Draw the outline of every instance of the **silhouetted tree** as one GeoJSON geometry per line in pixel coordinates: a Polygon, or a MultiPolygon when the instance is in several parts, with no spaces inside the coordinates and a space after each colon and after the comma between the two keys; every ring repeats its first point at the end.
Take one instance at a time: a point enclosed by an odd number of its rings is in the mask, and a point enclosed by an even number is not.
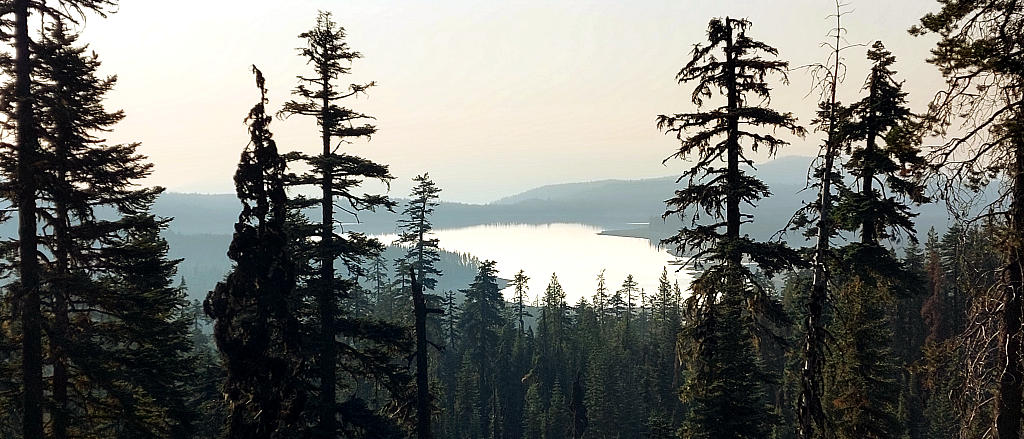
{"type": "Polygon", "coordinates": [[[415,185],[401,217],[397,220],[400,231],[397,243],[408,245],[408,249],[403,259],[416,273],[416,279],[421,282],[424,290],[433,290],[437,282],[436,278],[443,273],[434,266],[440,259],[437,239],[429,237],[433,228],[429,218],[438,204],[437,200],[440,190],[430,179],[428,173],[413,178],[415,185]]]}
{"type": "Polygon", "coordinates": [[[18,215],[17,282],[11,287],[18,292],[21,330],[21,354],[22,434],[29,438],[43,437],[43,396],[42,321],[40,291],[40,268],[37,241],[38,224],[37,220],[39,172],[39,144],[33,94],[33,71],[35,63],[32,57],[32,40],[28,23],[32,14],[73,20],[84,17],[85,12],[93,12],[103,16],[107,9],[116,6],[116,0],[56,0],[55,5],[27,0],[11,0],[2,11],[5,26],[13,26],[13,31],[4,31],[4,39],[13,41],[14,59],[6,61],[9,73],[13,79],[13,93],[8,93],[7,101],[15,104],[12,120],[15,133],[15,144],[9,146],[8,158],[14,169],[9,178],[6,198],[15,205],[18,215]]]}
{"type": "Polygon", "coordinates": [[[767,101],[769,96],[768,74],[777,74],[785,78],[787,62],[763,59],[760,54],[777,55],[777,50],[746,35],[749,21],[727,18],[710,20],[708,31],[708,44],[697,45],[690,60],[677,75],[679,83],[696,81],[691,101],[700,108],[718,91],[726,96],[725,104],[700,112],[658,116],[658,127],[676,135],[682,146],[670,158],[693,159],[695,164],[679,178],[687,180],[687,186],[676,191],[665,215],[692,216],[691,225],[662,242],[689,256],[705,269],[692,284],[693,293],[687,300],[687,340],[690,359],[687,377],[682,395],[690,411],[682,431],[682,437],[766,437],[771,420],[764,398],[763,381],[751,342],[754,329],[752,315],[743,315],[746,301],[761,315],[774,307],[754,275],[742,262],[746,256],[769,275],[794,266],[800,260],[796,252],[780,244],[758,242],[740,233],[740,225],[751,217],[741,213],[740,205],[753,203],[770,194],[766,185],[740,168],[741,161],[749,163],[744,151],[766,149],[770,155],[788,143],[774,135],[748,131],[746,127],[764,127],[787,130],[794,134],[804,134],[791,115],[752,104],[754,100],[767,101]],[[698,223],[703,215],[710,216],[710,223],[698,223]]]}
{"type": "Polygon", "coordinates": [[[235,176],[236,192],[243,205],[227,255],[236,263],[234,269],[208,294],[203,309],[214,321],[214,336],[228,371],[223,390],[231,407],[226,434],[228,438],[278,438],[283,432],[299,432],[298,421],[306,403],[306,391],[301,380],[304,364],[299,323],[294,307],[295,265],[289,256],[285,224],[288,205],[284,186],[285,160],[280,156],[269,128],[271,118],[266,112],[266,89],[263,74],[253,66],[260,98],[245,120],[249,123],[250,143],[243,151],[235,176]]]}
{"type": "MultiPolygon", "coordinates": [[[[854,146],[845,166],[861,186],[859,191],[842,189],[836,213],[840,228],[859,231],[861,240],[843,247],[842,264],[849,269],[836,282],[845,283],[839,296],[838,355],[837,377],[833,390],[837,407],[836,432],[839,437],[892,437],[901,435],[905,427],[897,418],[901,392],[899,365],[892,348],[894,316],[889,310],[897,305],[897,297],[908,291],[913,276],[883,243],[901,234],[916,242],[910,203],[925,203],[924,187],[913,179],[923,162],[918,147],[920,141],[900,83],[895,80],[891,67],[895,60],[879,41],[867,51],[872,67],[864,88],[869,94],[850,108],[854,119],[845,129],[854,146]]],[[[909,332],[900,337],[913,337],[909,332]]]]}
{"type": "Polygon", "coordinates": [[[460,381],[464,381],[459,416],[466,417],[467,433],[466,437],[478,437],[489,428],[490,403],[494,378],[494,371],[491,364],[498,341],[498,330],[502,324],[503,300],[499,290],[493,261],[484,261],[480,266],[478,272],[469,288],[464,290],[465,299],[459,325],[462,336],[463,365],[460,369],[460,381]]]}
{"type": "MultiPolygon", "coordinates": [[[[383,249],[379,242],[360,233],[337,234],[335,213],[340,201],[348,205],[343,210],[354,215],[359,211],[393,207],[394,203],[382,195],[358,194],[354,192],[368,179],[388,183],[392,178],[386,166],[352,155],[338,152],[334,142],[347,143],[350,139],[371,136],[377,129],[369,124],[355,125],[373,118],[340,105],[340,101],[363,92],[375,84],[354,84],[341,88],[335,84],[339,77],[350,72],[348,64],[362,56],[344,43],[345,31],[333,21],[330,13],[321,12],[313,29],[299,35],[306,45],[298,50],[314,71],[312,77],[299,76],[299,84],[292,93],[299,99],[286,102],[279,114],[285,116],[297,115],[315,117],[319,127],[322,146],[320,154],[312,156],[296,153],[289,154],[288,160],[305,162],[312,170],[294,178],[291,184],[316,186],[321,192],[319,197],[305,200],[310,208],[318,204],[321,212],[318,237],[319,277],[305,284],[315,297],[318,327],[314,359],[317,368],[318,396],[318,434],[327,438],[337,434],[340,414],[344,425],[347,415],[338,411],[354,405],[339,405],[337,396],[339,356],[338,336],[347,329],[371,340],[376,336],[339,320],[338,298],[352,300],[358,284],[355,278],[362,275],[364,259],[373,257],[383,249]],[[339,278],[335,269],[335,262],[340,259],[350,277],[339,278]]],[[[382,332],[378,341],[388,342],[390,329],[379,328],[382,332]]],[[[398,270],[398,277],[404,277],[405,270],[398,270]]],[[[364,417],[353,413],[353,420],[364,417]]]]}

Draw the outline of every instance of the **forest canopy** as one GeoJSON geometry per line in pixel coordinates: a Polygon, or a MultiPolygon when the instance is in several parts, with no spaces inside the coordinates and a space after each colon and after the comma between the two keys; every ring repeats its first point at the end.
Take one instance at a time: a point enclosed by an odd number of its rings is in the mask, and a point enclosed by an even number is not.
{"type": "MultiPolygon", "coordinates": [[[[183,215],[195,224],[232,231],[230,236],[173,233],[174,218],[156,212],[166,189],[149,183],[160,164],[143,155],[139,141],[111,141],[127,114],[110,103],[119,83],[89,42],[89,26],[118,12],[117,0],[7,0],[0,9],[0,232],[0,299],[0,437],[40,439],[141,438],[209,439],[360,438],[670,438],[877,439],[976,438],[1021,439],[1024,404],[1024,4],[1016,0],[938,0],[902,37],[935,42],[925,57],[945,82],[926,106],[913,106],[910,77],[889,41],[850,42],[846,38],[852,6],[830,1],[821,62],[795,67],[756,15],[709,17],[700,41],[660,42],[681,54],[674,81],[685,97],[671,113],[636,115],[665,137],[661,162],[678,178],[630,187],[660,200],[661,218],[632,233],[657,241],[656,253],[673,261],[615,278],[596,271],[586,292],[565,288],[563,272],[533,272],[446,250],[440,231],[464,223],[515,223],[525,204],[535,222],[556,221],[559,198],[531,198],[531,191],[478,208],[443,202],[446,190],[426,168],[407,179],[363,147],[391,128],[367,101],[389,85],[362,77],[364,53],[351,45],[343,7],[318,13],[291,43],[304,72],[296,78],[269,77],[270,66],[248,65],[249,111],[237,115],[248,135],[227,146],[237,157],[230,219],[183,215]],[[821,141],[808,169],[782,176],[786,187],[801,187],[801,204],[779,216],[778,183],[759,163],[811,138],[821,141]],[[800,108],[775,100],[798,74],[816,81],[800,108]],[[185,259],[173,257],[173,242],[220,246],[217,258],[196,250],[185,259]],[[188,285],[185,266],[205,268],[218,279],[198,288],[188,285]],[[948,224],[937,230],[921,213],[937,205],[948,209],[948,224]],[[317,144],[305,150],[287,134],[299,130],[317,144]],[[395,238],[358,227],[370,216],[395,238]],[[640,276],[658,276],[655,288],[645,288],[640,276]],[[399,181],[408,194],[390,190],[399,181]]],[[[596,219],[615,208],[588,198],[573,207],[596,219]]],[[[421,167],[435,151],[419,146],[404,166],[421,167]]],[[[440,106],[424,110],[424,117],[445,118],[440,106]]],[[[609,267],[628,256],[607,254],[609,267]]],[[[567,186],[548,188],[548,194],[576,190],[567,186]]],[[[538,242],[535,254],[553,251],[538,242]]]]}

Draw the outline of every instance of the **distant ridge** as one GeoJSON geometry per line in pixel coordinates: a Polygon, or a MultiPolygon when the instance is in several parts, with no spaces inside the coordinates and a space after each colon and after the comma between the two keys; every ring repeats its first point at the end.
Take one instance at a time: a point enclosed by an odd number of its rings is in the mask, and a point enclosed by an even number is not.
{"type": "MultiPolygon", "coordinates": [[[[657,188],[676,187],[677,174],[668,176],[631,179],[604,179],[581,182],[574,182],[545,185],[495,200],[488,204],[497,205],[506,205],[527,202],[592,197],[601,192],[616,192],[625,194],[625,188],[632,187],[653,189],[657,188]]],[[[802,187],[808,169],[813,158],[805,156],[783,156],[761,164],[757,164],[757,175],[769,183],[789,186],[796,183],[802,187]]],[[[664,192],[663,198],[669,198],[671,191],[664,192]]],[[[639,193],[637,195],[652,195],[648,193],[639,193]]],[[[680,173],[686,168],[679,167],[680,173]]],[[[639,189],[631,192],[641,192],[639,189]]]]}

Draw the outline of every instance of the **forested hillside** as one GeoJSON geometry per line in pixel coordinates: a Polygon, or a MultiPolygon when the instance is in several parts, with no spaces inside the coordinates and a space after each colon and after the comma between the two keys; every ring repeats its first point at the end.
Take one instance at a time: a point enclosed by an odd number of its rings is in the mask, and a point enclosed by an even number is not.
{"type": "MultiPolygon", "coordinates": [[[[140,153],[140,143],[108,140],[126,116],[109,97],[119,83],[88,43],[86,26],[118,12],[118,0],[9,0],[0,9],[0,70],[0,437],[34,439],[153,438],[191,439],[458,438],[844,439],[1021,438],[1024,405],[1024,4],[1016,0],[939,0],[905,36],[933,43],[927,59],[946,81],[925,108],[912,107],[902,60],[882,41],[846,42],[850,6],[830,3],[821,61],[797,69],[762,31],[773,24],[731,16],[709,18],[701,39],[675,44],[682,55],[674,83],[686,92],[673,113],[643,115],[664,138],[664,166],[677,176],[656,179],[606,180],[545,186],[482,205],[441,202],[445,191],[425,169],[409,179],[409,193],[390,193],[393,167],[354,147],[377,140],[379,118],[362,99],[388,86],[360,76],[363,56],[344,27],[345,17],[322,10],[294,42],[303,75],[279,78],[247,64],[250,109],[236,116],[246,129],[232,147],[238,158],[232,195],[175,194],[148,183],[159,164],[140,153]],[[493,223],[544,224],[574,221],[657,242],[658,267],[612,279],[599,271],[588,291],[570,302],[555,270],[499,277],[498,262],[442,250],[439,229],[493,223]],[[804,101],[778,99],[795,75],[810,75],[815,85],[804,101]],[[293,150],[284,134],[304,129],[317,141],[313,152],[293,150]],[[819,147],[816,157],[787,156],[787,151],[807,141],[819,147]],[[810,121],[795,116],[800,101],[815,113],[810,121]],[[638,277],[659,274],[657,287],[643,288],[638,277]],[[530,288],[530,277],[543,277],[545,289],[530,288]]],[[[607,256],[611,266],[631,257],[595,245],[567,250],[607,256]]],[[[575,254],[538,241],[528,256],[575,254]]]]}

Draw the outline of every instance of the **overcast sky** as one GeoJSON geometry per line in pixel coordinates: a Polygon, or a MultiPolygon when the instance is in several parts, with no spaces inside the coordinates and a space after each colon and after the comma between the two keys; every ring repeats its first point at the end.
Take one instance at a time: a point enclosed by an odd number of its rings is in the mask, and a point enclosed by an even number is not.
{"type": "MultiPolygon", "coordinates": [[[[429,171],[449,201],[486,202],[543,184],[615,178],[639,178],[677,174],[687,165],[678,161],[661,164],[677,142],[655,130],[655,115],[692,110],[688,88],[673,81],[693,44],[704,40],[708,19],[722,16],[745,17],[755,23],[749,34],[777,47],[793,67],[823,61],[827,53],[819,45],[831,25],[832,0],[517,1],[245,0],[179,0],[172,2],[122,0],[118,11],[107,19],[89,18],[82,37],[102,57],[104,71],[120,77],[108,105],[126,110],[127,117],[109,137],[117,141],[138,141],[157,167],[149,182],[177,191],[217,193],[233,192],[232,177],[240,151],[249,138],[241,121],[257,97],[249,65],[257,64],[267,77],[272,109],[280,107],[307,66],[297,54],[298,34],[312,27],[318,10],[330,11],[347,32],[349,46],[363,53],[346,82],[377,81],[367,96],[347,102],[350,107],[377,116],[378,135],[349,147],[350,151],[389,164],[397,179],[391,193],[405,196],[413,175],[429,171]]],[[[851,0],[845,23],[852,44],[882,40],[894,54],[913,106],[920,111],[943,82],[933,66],[924,63],[934,39],[910,37],[905,30],[938,4],[931,0],[851,0]]],[[[773,106],[809,122],[816,105],[806,71],[794,71],[791,84],[774,90],[773,106]]],[[[276,120],[271,127],[281,148],[315,153],[319,147],[313,120],[276,120]]],[[[849,71],[843,94],[857,93],[866,74],[863,47],[846,52],[849,71]]],[[[811,155],[817,150],[815,138],[796,141],[783,155],[811,155]]]]}

